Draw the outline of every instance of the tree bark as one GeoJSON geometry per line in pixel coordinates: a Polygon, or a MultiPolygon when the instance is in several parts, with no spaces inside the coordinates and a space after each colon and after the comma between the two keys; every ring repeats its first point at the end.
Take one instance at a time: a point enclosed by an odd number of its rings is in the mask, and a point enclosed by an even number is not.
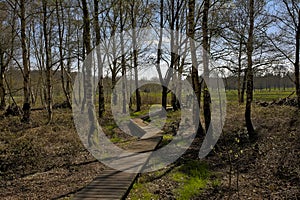
{"type": "Polygon", "coordinates": [[[51,56],[50,58],[51,51],[49,41],[49,35],[47,25],[47,17],[48,19],[47,12],[47,0],[43,0],[42,2],[43,10],[43,26],[44,42],[45,46],[46,62],[46,76],[47,94],[47,102],[48,120],[48,124],[51,123],[53,117],[52,104],[53,104],[52,99],[52,79],[51,60],[50,62],[51,56]]]}
{"type": "Polygon", "coordinates": [[[203,41],[202,46],[203,44],[203,58],[204,76],[204,80],[205,78],[204,85],[204,103],[203,107],[204,111],[205,127],[206,132],[207,132],[210,125],[211,119],[211,111],[210,107],[211,101],[210,94],[207,85],[206,80],[208,80],[209,76],[209,62],[208,53],[210,52],[209,47],[208,25],[208,17],[210,4],[210,0],[204,0],[204,6],[202,22],[202,27],[203,41]]]}
{"type": "Polygon", "coordinates": [[[300,110],[300,95],[299,74],[299,63],[300,43],[300,11],[298,11],[298,22],[296,32],[296,38],[295,36],[296,41],[295,58],[294,68],[295,70],[295,83],[297,99],[298,107],[300,110]]]}
{"type": "Polygon", "coordinates": [[[99,106],[98,110],[99,114],[99,118],[102,118],[105,111],[104,91],[103,82],[103,65],[101,57],[100,46],[101,37],[100,32],[100,28],[98,16],[99,14],[99,0],[94,0],[94,26],[96,34],[96,46],[97,56],[98,74],[98,79],[99,77],[98,86],[98,90],[99,94],[98,99],[99,106]]]}
{"type": "Polygon", "coordinates": [[[136,17],[134,13],[135,13],[135,2],[133,2],[133,4],[131,6],[131,14],[132,32],[132,36],[133,54],[133,65],[134,71],[135,83],[136,91],[135,89],[136,99],[136,111],[140,111],[141,109],[141,98],[139,89],[138,72],[138,54],[136,36],[136,17]]]}
{"type": "MultiPolygon", "coordinates": [[[[191,52],[192,66],[192,85],[197,99],[196,100],[199,107],[200,109],[201,93],[201,86],[199,80],[198,69],[198,65],[196,53],[195,40],[194,42],[195,34],[195,24],[194,20],[195,6],[195,0],[189,0],[188,5],[188,33],[190,45],[191,52]]],[[[203,134],[203,129],[202,125],[200,121],[200,118],[199,114],[201,114],[195,111],[198,109],[193,109],[194,111],[194,118],[195,120],[199,120],[198,134],[203,134]]]]}
{"type": "Polygon", "coordinates": [[[127,83],[126,74],[126,65],[124,45],[124,37],[123,30],[124,32],[125,22],[123,16],[123,5],[121,0],[120,2],[120,22],[120,34],[121,52],[121,61],[122,79],[122,112],[125,113],[126,113],[126,107],[127,103],[126,94],[126,81],[127,83]]]}
{"type": "MultiPolygon", "coordinates": [[[[86,92],[85,97],[86,95],[86,102],[82,103],[86,103],[89,120],[88,142],[89,146],[97,145],[97,141],[94,139],[99,139],[94,135],[97,134],[96,124],[96,117],[94,113],[93,99],[92,76],[92,63],[90,59],[87,59],[85,62],[84,70],[86,74],[84,82],[84,87],[86,92]]],[[[87,2],[86,0],[82,0],[83,18],[84,25],[83,30],[83,40],[84,46],[86,50],[86,54],[89,55],[91,52],[91,46],[90,39],[91,41],[90,30],[90,21],[88,7],[87,2]]]]}
{"type": "Polygon", "coordinates": [[[4,64],[4,57],[3,59],[4,55],[4,54],[0,48],[0,110],[4,110],[6,105],[5,98],[5,78],[4,80],[5,72],[5,68],[6,68],[4,64]]]}
{"type": "Polygon", "coordinates": [[[159,39],[157,51],[156,69],[158,73],[160,82],[162,86],[162,100],[161,98],[162,109],[165,109],[166,111],[167,103],[167,87],[163,86],[165,85],[164,80],[162,76],[161,68],[160,63],[161,65],[162,49],[161,51],[162,46],[163,28],[164,22],[163,13],[164,11],[163,0],[160,0],[160,20],[159,35],[159,39]]]}
{"type": "Polygon", "coordinates": [[[253,63],[252,58],[253,50],[253,46],[254,18],[254,0],[250,0],[249,3],[249,29],[247,45],[247,92],[246,90],[247,97],[246,104],[245,117],[246,125],[250,140],[256,139],[256,133],[253,126],[251,118],[251,106],[253,98],[253,63]]]}
{"type": "Polygon", "coordinates": [[[242,37],[241,37],[239,42],[238,63],[238,101],[241,105],[242,102],[241,89],[241,76],[242,68],[241,70],[242,66],[242,37]]]}
{"type": "Polygon", "coordinates": [[[26,25],[25,6],[25,0],[20,0],[20,11],[21,31],[21,41],[22,51],[23,71],[23,90],[24,94],[23,107],[23,113],[22,122],[27,123],[31,122],[30,121],[31,108],[30,97],[30,71],[28,63],[28,53],[26,41],[27,36],[26,35],[26,25]]]}
{"type": "Polygon", "coordinates": [[[63,12],[64,14],[62,3],[62,1],[60,1],[60,10],[58,0],[56,0],[56,7],[57,23],[58,27],[59,43],[59,49],[60,63],[61,77],[62,89],[64,93],[65,97],[65,101],[68,103],[68,107],[71,108],[71,103],[70,94],[67,90],[67,89],[65,85],[65,74],[64,76],[65,69],[63,59],[64,59],[63,54],[63,43],[64,25],[64,21],[63,23],[64,16],[63,12]],[[59,12],[61,12],[61,17],[59,13],[59,12]]]}
{"type": "Polygon", "coordinates": [[[248,75],[247,71],[249,70],[245,69],[244,72],[243,80],[242,84],[241,93],[241,104],[245,103],[244,102],[245,93],[247,80],[247,73],[248,75]]]}

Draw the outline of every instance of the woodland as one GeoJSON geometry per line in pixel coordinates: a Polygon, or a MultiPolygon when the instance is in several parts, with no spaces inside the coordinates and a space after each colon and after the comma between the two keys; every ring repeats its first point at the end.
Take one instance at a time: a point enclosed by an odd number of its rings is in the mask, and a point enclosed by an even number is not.
{"type": "Polygon", "coordinates": [[[141,173],[128,190],[125,199],[300,199],[300,80],[299,76],[300,46],[300,0],[89,0],[0,0],[0,199],[71,199],[105,170],[107,166],[98,160],[88,148],[98,143],[93,135],[97,123],[112,143],[123,149],[129,148],[139,137],[129,135],[117,124],[123,114],[131,120],[136,119],[149,123],[154,110],[165,114],[164,124],[160,127],[161,137],[158,149],[168,146],[177,137],[185,111],[191,115],[195,126],[195,138],[187,150],[173,163],[153,172],[141,173]],[[90,120],[82,127],[78,127],[76,113],[86,112],[90,120]],[[202,159],[200,147],[207,139],[215,143],[208,147],[209,151],[202,159]],[[87,129],[87,141],[83,141],[78,129],[87,129]],[[209,134],[213,130],[221,133],[209,134]],[[115,109],[120,114],[116,118],[115,109]]]}

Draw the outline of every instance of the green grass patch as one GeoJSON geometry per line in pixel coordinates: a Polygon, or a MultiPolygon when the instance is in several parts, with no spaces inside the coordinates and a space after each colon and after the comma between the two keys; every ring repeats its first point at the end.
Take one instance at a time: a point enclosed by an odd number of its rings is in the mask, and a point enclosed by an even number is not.
{"type": "Polygon", "coordinates": [[[148,200],[158,200],[159,198],[159,196],[152,193],[147,189],[147,185],[139,183],[135,183],[133,186],[133,192],[130,193],[132,193],[131,198],[133,200],[139,200],[143,199],[148,200]],[[139,192],[134,192],[137,191],[139,192]]]}
{"type": "Polygon", "coordinates": [[[121,141],[124,141],[120,138],[115,136],[109,140],[113,143],[123,142],[121,141]]]}
{"type": "Polygon", "coordinates": [[[179,183],[180,186],[174,190],[176,199],[180,199],[184,200],[186,199],[190,199],[198,194],[200,194],[202,190],[206,188],[209,180],[210,174],[210,173],[206,164],[199,161],[189,161],[183,165],[180,166],[171,173],[170,175],[173,180],[179,183]]]}
{"type": "Polygon", "coordinates": [[[131,113],[131,116],[134,118],[142,116],[148,114],[148,113],[149,112],[147,108],[146,110],[144,110],[136,112],[131,113]]]}
{"type": "Polygon", "coordinates": [[[164,133],[163,138],[161,142],[162,146],[166,145],[167,144],[170,142],[171,142],[171,139],[172,141],[174,136],[171,134],[165,134],[164,133]]]}
{"type": "MultiPolygon", "coordinates": [[[[286,90],[273,89],[269,90],[264,89],[260,90],[254,90],[253,95],[254,102],[255,101],[270,101],[277,100],[281,98],[284,98],[290,95],[296,89],[291,88],[287,88],[286,90]]],[[[231,102],[238,101],[238,91],[236,90],[226,90],[226,97],[228,102],[231,102]]],[[[296,95],[294,94],[290,97],[295,97],[296,95]]],[[[246,92],[245,95],[244,99],[246,100],[246,92]]]]}
{"type": "Polygon", "coordinates": [[[110,125],[103,126],[108,130],[111,131],[118,126],[116,124],[112,124],[110,125]]]}
{"type": "MultiPolygon", "coordinates": [[[[284,98],[288,96],[293,93],[294,90],[284,90],[286,91],[280,90],[270,90],[272,91],[266,90],[255,90],[254,93],[254,100],[261,101],[272,101],[277,100],[281,98],[284,98]]],[[[290,97],[295,97],[296,95],[294,94],[290,97]]]]}

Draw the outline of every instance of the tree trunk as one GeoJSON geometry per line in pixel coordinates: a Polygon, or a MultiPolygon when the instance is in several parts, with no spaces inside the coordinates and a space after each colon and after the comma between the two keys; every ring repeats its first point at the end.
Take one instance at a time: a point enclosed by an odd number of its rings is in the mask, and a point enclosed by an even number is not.
{"type": "Polygon", "coordinates": [[[164,78],[163,80],[161,69],[160,63],[161,65],[162,49],[161,51],[162,46],[163,28],[164,23],[163,18],[164,15],[163,14],[164,11],[163,0],[160,0],[160,21],[159,38],[157,52],[156,69],[158,73],[160,82],[162,86],[162,100],[161,98],[162,109],[165,109],[166,111],[167,101],[167,87],[165,87],[164,78]]]}
{"type": "Polygon", "coordinates": [[[243,81],[241,91],[241,104],[245,103],[244,102],[245,91],[246,89],[247,75],[248,74],[247,71],[249,70],[245,69],[244,72],[243,81]]]}
{"type": "Polygon", "coordinates": [[[246,104],[245,117],[246,125],[250,140],[256,139],[256,134],[254,129],[253,126],[251,118],[251,106],[253,98],[253,71],[252,64],[253,66],[252,59],[253,50],[253,46],[254,18],[254,0],[250,0],[249,5],[249,13],[250,11],[249,20],[249,31],[247,45],[247,64],[248,62],[247,69],[247,89],[246,93],[247,97],[246,104]]]}
{"type": "Polygon", "coordinates": [[[241,70],[242,66],[242,36],[240,39],[239,48],[238,63],[238,101],[241,105],[242,102],[241,89],[241,76],[242,68],[241,70]]]}
{"type": "Polygon", "coordinates": [[[57,22],[58,26],[59,44],[59,49],[60,63],[61,77],[62,89],[64,93],[65,97],[65,101],[68,103],[68,107],[71,108],[71,102],[69,93],[66,88],[65,83],[65,74],[64,76],[65,69],[63,59],[63,42],[64,24],[63,20],[64,18],[62,2],[60,0],[60,11],[62,16],[60,16],[59,11],[59,9],[58,0],[56,0],[56,6],[57,22]],[[61,20],[62,18],[62,22],[61,20]]]}
{"type": "Polygon", "coordinates": [[[28,55],[26,40],[26,25],[25,6],[25,0],[20,0],[20,11],[21,31],[21,41],[22,51],[23,71],[23,90],[24,94],[23,107],[23,113],[22,122],[27,123],[31,122],[30,121],[31,106],[30,103],[30,72],[28,62],[28,55]]]}
{"type": "Polygon", "coordinates": [[[133,50],[134,67],[134,69],[135,83],[136,91],[135,89],[136,99],[136,111],[140,111],[141,109],[141,98],[139,89],[138,78],[138,71],[137,56],[137,50],[133,50]]]}
{"type": "Polygon", "coordinates": [[[120,1],[120,34],[121,52],[121,60],[122,78],[122,112],[125,113],[126,113],[126,107],[127,103],[126,94],[126,62],[125,57],[124,42],[124,38],[123,34],[125,23],[123,17],[123,9],[122,1],[120,1]]]}
{"type": "Polygon", "coordinates": [[[204,0],[204,7],[202,23],[203,45],[203,58],[204,76],[204,80],[205,78],[204,85],[204,103],[203,107],[204,111],[205,127],[206,132],[207,132],[210,125],[211,119],[211,111],[210,107],[211,101],[210,94],[207,85],[206,80],[208,80],[209,76],[209,62],[208,53],[210,52],[209,47],[208,25],[208,16],[209,12],[210,2],[209,0],[204,0]]]}
{"type": "Polygon", "coordinates": [[[118,95],[114,89],[116,85],[117,81],[117,61],[118,60],[114,59],[112,65],[113,63],[113,67],[111,71],[112,75],[111,81],[112,85],[111,90],[112,88],[112,101],[113,105],[116,105],[118,100],[118,95]]]}
{"type": "Polygon", "coordinates": [[[141,98],[139,89],[138,78],[138,52],[137,48],[136,33],[136,16],[134,16],[134,14],[135,6],[133,2],[132,9],[131,19],[132,25],[132,36],[133,54],[133,65],[134,71],[135,83],[136,91],[135,89],[136,99],[136,111],[140,111],[141,109],[141,98]]]}
{"type": "Polygon", "coordinates": [[[99,81],[98,82],[98,90],[99,94],[98,99],[99,106],[98,110],[99,114],[99,118],[102,118],[105,111],[104,91],[103,82],[103,65],[101,57],[100,46],[101,37],[100,32],[100,28],[98,16],[99,14],[99,0],[94,0],[94,26],[96,34],[96,44],[97,56],[98,74],[99,81]]]}
{"type": "MultiPolygon", "coordinates": [[[[192,85],[197,99],[196,100],[199,107],[200,109],[201,93],[201,88],[199,80],[198,70],[198,66],[196,53],[195,40],[194,42],[195,34],[195,24],[194,20],[195,6],[195,0],[189,0],[188,5],[188,33],[190,45],[191,52],[192,66],[192,85]]],[[[202,135],[203,133],[203,129],[202,125],[200,121],[200,114],[201,113],[197,112],[197,109],[193,109],[194,113],[194,120],[198,120],[199,121],[198,134],[202,135]]]]}
{"type": "Polygon", "coordinates": [[[6,105],[5,98],[5,86],[4,82],[5,83],[4,79],[5,73],[5,68],[3,58],[3,54],[1,50],[0,51],[0,110],[4,110],[6,105]]]}
{"type": "Polygon", "coordinates": [[[300,11],[298,11],[298,23],[296,33],[296,42],[295,59],[294,67],[295,69],[295,83],[297,99],[298,105],[297,103],[299,110],[300,108],[300,95],[299,74],[299,64],[300,42],[300,11]]]}
{"type": "MultiPolygon", "coordinates": [[[[94,114],[93,98],[92,79],[92,63],[90,59],[86,59],[85,62],[84,70],[86,73],[84,84],[86,100],[86,101],[82,103],[86,103],[88,113],[89,121],[88,142],[89,146],[97,145],[97,141],[95,141],[95,139],[99,139],[94,135],[97,134],[96,124],[96,117],[94,114]]],[[[88,9],[88,5],[86,0],[82,0],[83,18],[84,25],[83,29],[83,40],[84,46],[86,50],[86,54],[89,55],[91,52],[91,46],[90,42],[91,38],[90,33],[90,21],[88,9]]]]}
{"type": "MultiPolygon", "coordinates": [[[[70,23],[72,23],[70,15],[70,11],[68,11],[68,20],[67,37],[66,41],[67,45],[68,53],[68,57],[66,67],[66,86],[65,88],[67,97],[69,97],[70,108],[72,107],[71,104],[72,95],[71,97],[72,85],[71,68],[72,61],[71,54],[72,56],[72,51],[71,49],[75,47],[73,46],[72,45],[71,47],[70,42],[71,44],[70,39],[71,38],[73,33],[72,32],[71,28],[72,24],[70,23]]],[[[76,103],[76,100],[75,101],[76,103]]]]}
{"type": "Polygon", "coordinates": [[[47,25],[47,17],[48,19],[47,12],[47,0],[43,0],[45,1],[42,1],[43,7],[43,26],[44,42],[45,46],[46,62],[46,77],[47,95],[47,102],[48,120],[48,124],[51,123],[53,117],[52,104],[52,75],[51,64],[50,59],[51,59],[50,55],[51,51],[49,41],[49,37],[47,25]]]}
{"type": "MultiPolygon", "coordinates": [[[[172,94],[172,106],[174,111],[176,111],[180,109],[180,105],[179,101],[181,97],[178,95],[181,95],[181,92],[179,92],[180,87],[179,86],[179,85],[181,81],[178,81],[180,76],[180,75],[176,73],[179,72],[180,63],[179,48],[179,33],[180,29],[179,24],[179,19],[173,19],[176,20],[175,25],[175,29],[176,29],[175,33],[173,37],[172,46],[174,47],[173,50],[173,58],[175,60],[171,63],[173,63],[173,68],[175,69],[172,77],[173,81],[173,88],[174,92],[172,94]]],[[[177,9],[179,9],[179,1],[177,1],[177,9]]]]}

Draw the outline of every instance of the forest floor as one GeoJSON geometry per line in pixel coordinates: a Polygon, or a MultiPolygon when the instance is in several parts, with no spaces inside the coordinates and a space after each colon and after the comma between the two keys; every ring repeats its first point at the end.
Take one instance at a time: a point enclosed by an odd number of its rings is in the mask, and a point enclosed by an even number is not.
{"type": "MultiPolygon", "coordinates": [[[[297,199],[300,195],[300,114],[296,108],[287,106],[277,106],[261,107],[254,104],[253,115],[253,121],[258,134],[258,141],[250,142],[244,127],[243,112],[245,107],[234,104],[229,104],[223,133],[214,150],[209,156],[202,160],[197,159],[201,139],[197,139],[186,154],[173,165],[159,171],[141,175],[129,194],[128,199],[187,199],[239,199],[297,199]],[[203,182],[192,178],[190,182],[181,179],[190,178],[187,175],[203,177],[203,182]],[[178,173],[187,171],[193,173],[187,174],[178,173]],[[191,190],[191,193],[186,194],[186,190],[191,190]]],[[[105,166],[93,158],[83,146],[76,132],[71,111],[64,109],[56,109],[54,115],[53,124],[46,125],[46,111],[32,111],[32,122],[28,124],[22,124],[19,117],[0,117],[0,192],[2,199],[67,199],[101,173],[105,166]]],[[[121,132],[114,123],[106,123],[105,128],[112,133],[110,136],[112,140],[124,146],[129,145],[121,132]]],[[[110,118],[103,121],[111,121],[110,118]]]]}
{"type": "Polygon", "coordinates": [[[253,122],[259,138],[253,142],[249,141],[248,135],[245,129],[243,110],[244,112],[244,106],[238,106],[234,104],[228,104],[226,120],[222,135],[213,151],[205,158],[201,160],[197,158],[202,140],[197,138],[194,144],[174,165],[167,169],[163,169],[159,171],[141,175],[139,182],[135,184],[128,198],[133,200],[140,199],[292,199],[297,200],[300,196],[300,114],[296,108],[287,106],[276,106],[262,107],[255,105],[253,111],[253,122]],[[193,166],[195,161],[197,166],[205,165],[205,169],[193,166]]]}

